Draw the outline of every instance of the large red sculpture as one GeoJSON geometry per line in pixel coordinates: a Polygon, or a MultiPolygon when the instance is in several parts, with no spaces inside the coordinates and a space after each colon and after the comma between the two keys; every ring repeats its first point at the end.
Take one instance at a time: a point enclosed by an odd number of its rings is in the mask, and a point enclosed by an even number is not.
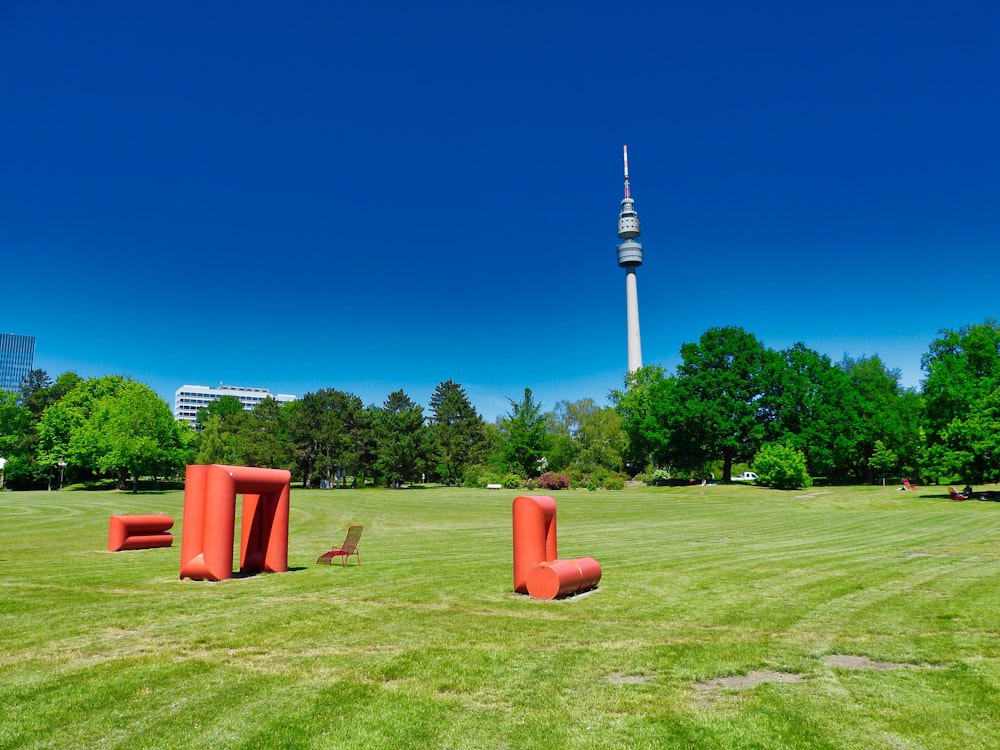
{"type": "Polygon", "coordinates": [[[514,590],[519,593],[526,593],[537,599],[551,599],[585,591],[596,587],[602,574],[599,563],[591,558],[580,558],[569,560],[559,560],[557,553],[556,526],[556,503],[550,496],[518,496],[513,502],[513,552],[514,590]]]}
{"type": "Polygon", "coordinates": [[[175,522],[172,517],[165,515],[112,515],[110,518],[108,544],[108,551],[114,552],[128,550],[168,547],[172,546],[173,538],[169,531],[175,522]]]}
{"type": "Polygon", "coordinates": [[[180,578],[217,581],[231,578],[233,573],[235,526],[235,499],[237,494],[243,494],[239,569],[241,573],[287,572],[290,472],[283,470],[221,465],[189,465],[186,471],[183,524],[182,529],[180,578]]]}

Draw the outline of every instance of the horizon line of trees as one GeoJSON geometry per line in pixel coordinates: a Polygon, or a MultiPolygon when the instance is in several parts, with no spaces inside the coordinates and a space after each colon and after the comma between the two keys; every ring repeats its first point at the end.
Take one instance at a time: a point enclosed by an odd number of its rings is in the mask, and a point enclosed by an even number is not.
{"type": "Polygon", "coordinates": [[[482,486],[486,484],[564,486],[564,480],[578,486],[620,488],[626,480],[717,476],[728,481],[736,469],[749,468],[763,449],[778,446],[801,457],[809,477],[869,482],[888,476],[985,482],[1000,480],[1000,326],[991,318],[983,323],[941,332],[921,361],[926,374],[921,390],[901,387],[899,371],[888,368],[877,355],[834,361],[800,343],[779,352],[765,347],[754,335],[736,326],[707,329],[698,341],[684,344],[675,373],[655,366],[641,368],[608,395],[611,406],[599,406],[591,399],[561,401],[545,413],[529,387],[494,424],[483,420],[460,384],[448,379],[435,387],[426,410],[401,390],[390,393],[381,405],[364,405],[358,396],[329,387],[282,406],[270,398],[247,412],[235,397],[224,397],[199,412],[196,429],[174,419],[168,404],[145,385],[119,375],[85,379],[66,371],[53,382],[43,370],[32,370],[17,393],[0,391],[0,456],[5,457],[7,486],[21,488],[113,478],[119,486],[137,488],[139,477],[177,477],[189,463],[225,463],[289,469],[302,487],[393,486],[422,481],[482,486]]]}

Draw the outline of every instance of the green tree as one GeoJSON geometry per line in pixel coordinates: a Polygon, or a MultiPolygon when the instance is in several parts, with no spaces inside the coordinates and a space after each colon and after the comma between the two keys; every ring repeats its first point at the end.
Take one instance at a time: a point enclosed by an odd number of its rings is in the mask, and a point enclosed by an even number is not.
{"type": "Polygon", "coordinates": [[[963,481],[979,483],[1000,481],[1000,385],[990,393],[975,399],[965,414],[956,417],[939,433],[940,445],[944,448],[939,465],[941,475],[960,476],[963,481]]]}
{"type": "Polygon", "coordinates": [[[268,468],[286,468],[291,466],[290,439],[287,423],[286,414],[276,399],[268,397],[256,405],[246,416],[236,437],[236,446],[240,465],[268,468]]]}
{"type": "Polygon", "coordinates": [[[417,479],[426,463],[427,455],[423,409],[401,390],[390,393],[376,416],[376,455],[375,468],[387,485],[397,487],[402,483],[417,479]]]}
{"type": "Polygon", "coordinates": [[[332,482],[339,470],[356,475],[372,463],[370,415],[357,396],[331,388],[308,393],[303,398],[286,405],[283,416],[288,432],[288,437],[297,474],[301,478],[304,487],[311,487],[316,478],[332,482]]]}
{"type": "Polygon", "coordinates": [[[21,403],[29,412],[38,417],[42,414],[50,402],[49,392],[53,384],[47,372],[42,369],[32,369],[22,380],[20,386],[21,403]]]}
{"type": "Polygon", "coordinates": [[[610,472],[621,472],[624,467],[623,453],[625,449],[626,441],[621,418],[616,410],[609,407],[599,407],[587,411],[581,416],[578,437],[580,447],[578,462],[584,470],[606,470],[610,472]]]}
{"type": "Polygon", "coordinates": [[[899,460],[897,454],[893,451],[885,446],[881,440],[876,440],[875,448],[868,462],[873,472],[882,478],[882,484],[885,485],[885,478],[887,474],[898,468],[899,460]]]}
{"type": "Polygon", "coordinates": [[[927,470],[936,477],[960,474],[967,481],[983,482],[992,473],[989,465],[992,453],[988,436],[991,430],[1000,433],[1000,423],[991,423],[993,395],[1000,385],[1000,327],[994,319],[987,319],[982,324],[965,326],[957,330],[943,329],[922,359],[922,367],[927,373],[923,385],[923,424],[925,432],[927,470]]]}
{"type": "Polygon", "coordinates": [[[175,420],[167,403],[145,385],[129,380],[113,392],[106,394],[93,403],[93,407],[86,421],[72,435],[69,446],[71,455],[92,455],[98,472],[119,477],[119,486],[123,486],[127,477],[132,476],[132,493],[136,493],[140,476],[162,477],[174,473],[191,460],[183,432],[189,428],[175,420]]]}
{"type": "Polygon", "coordinates": [[[841,455],[845,450],[841,442],[855,431],[854,414],[844,409],[845,395],[849,389],[849,382],[845,372],[832,363],[828,357],[798,343],[780,352],[772,362],[768,377],[766,400],[768,409],[773,418],[768,422],[766,440],[791,446],[801,450],[806,458],[808,468],[812,476],[833,476],[837,474],[841,455]]]}
{"type": "Polygon", "coordinates": [[[224,422],[229,418],[243,413],[244,409],[243,405],[237,397],[230,395],[225,395],[211,402],[205,407],[199,410],[196,416],[196,423],[201,429],[214,416],[219,416],[224,422]]]}
{"type": "Polygon", "coordinates": [[[11,391],[0,390],[0,457],[8,459],[4,470],[5,484],[21,480],[30,479],[30,459],[28,447],[29,439],[32,435],[32,415],[27,408],[19,404],[19,395],[11,391]]]}
{"type": "Polygon", "coordinates": [[[620,417],[625,439],[623,454],[625,469],[632,476],[648,468],[657,461],[656,457],[663,452],[662,430],[652,412],[652,402],[655,393],[658,398],[667,378],[663,368],[656,366],[645,366],[626,376],[624,389],[613,389],[608,395],[613,407],[620,417]]]}
{"type": "Polygon", "coordinates": [[[597,406],[592,399],[586,398],[574,402],[564,401],[558,402],[553,412],[547,414],[547,431],[550,437],[549,470],[562,472],[570,467],[577,478],[594,475],[605,475],[610,472],[620,472],[624,467],[623,454],[626,443],[626,437],[622,425],[622,419],[614,408],[597,406]]]}
{"type": "Polygon", "coordinates": [[[483,421],[460,384],[449,380],[439,383],[432,394],[429,403],[430,411],[430,434],[437,458],[442,468],[441,475],[447,485],[460,482],[465,465],[478,462],[482,458],[485,441],[483,421]]]}
{"type": "Polygon", "coordinates": [[[38,474],[51,479],[58,475],[58,462],[67,462],[66,478],[82,479],[95,476],[101,473],[98,463],[99,449],[97,442],[99,435],[89,430],[86,435],[80,434],[90,418],[96,405],[102,398],[115,394],[123,388],[128,381],[121,376],[105,376],[81,381],[60,399],[46,408],[37,427],[39,438],[37,456],[38,474]]]}
{"type": "Polygon", "coordinates": [[[769,416],[765,399],[769,382],[767,375],[774,366],[773,355],[751,334],[738,327],[709,328],[698,342],[683,344],[674,388],[661,389],[652,402],[653,414],[667,440],[661,443],[659,454],[668,464],[694,468],[715,460],[722,460],[723,481],[730,481],[733,462],[750,462],[763,441],[769,416]]]}
{"type": "Polygon", "coordinates": [[[889,369],[876,354],[871,357],[850,358],[845,356],[840,366],[846,374],[849,382],[849,391],[842,408],[853,416],[852,432],[840,439],[851,441],[846,469],[853,477],[869,482],[874,481],[870,461],[879,440],[897,451],[901,460],[915,468],[919,451],[919,399],[916,394],[906,392],[900,385],[899,370],[889,369]]]}
{"type": "Polygon", "coordinates": [[[500,426],[502,437],[502,458],[507,467],[516,471],[524,477],[534,477],[542,473],[547,467],[541,463],[550,445],[546,425],[546,420],[541,411],[541,405],[535,401],[531,389],[526,387],[521,402],[508,398],[511,408],[506,417],[501,419],[500,426]]]}
{"type": "MultiPolygon", "coordinates": [[[[575,467],[580,448],[579,439],[579,426],[580,408],[587,408],[583,402],[571,402],[564,400],[557,403],[553,411],[545,414],[546,424],[546,431],[549,437],[549,446],[547,454],[547,466],[550,471],[556,472],[571,471],[576,468],[576,481],[582,477],[579,467],[575,467]]],[[[592,400],[587,399],[590,403],[593,404],[592,400]]]]}
{"type": "Polygon", "coordinates": [[[209,414],[207,408],[199,411],[199,418],[205,415],[200,421],[201,431],[198,435],[198,447],[195,463],[202,464],[240,465],[244,463],[242,450],[245,444],[244,432],[249,432],[250,414],[241,410],[234,412],[209,414]]]}
{"type": "Polygon", "coordinates": [[[22,381],[20,391],[21,403],[30,419],[30,426],[23,434],[12,476],[17,481],[31,482],[48,477],[47,469],[39,463],[39,450],[40,438],[38,425],[44,412],[48,407],[57,402],[82,380],[79,376],[71,372],[64,373],[53,384],[46,371],[39,369],[34,369],[22,381]]]}

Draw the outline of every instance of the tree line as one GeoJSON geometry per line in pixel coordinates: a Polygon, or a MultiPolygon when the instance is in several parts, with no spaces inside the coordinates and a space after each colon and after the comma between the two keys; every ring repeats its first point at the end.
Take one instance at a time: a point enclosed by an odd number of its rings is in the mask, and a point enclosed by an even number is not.
{"type": "Polygon", "coordinates": [[[621,446],[625,443],[616,414],[610,407],[596,407],[591,400],[559,404],[554,412],[543,414],[529,387],[506,416],[488,424],[478,413],[461,385],[450,380],[438,384],[431,396],[427,412],[401,389],[390,394],[381,405],[364,405],[358,396],[332,388],[322,389],[283,405],[268,398],[247,412],[236,397],[224,396],[199,412],[195,426],[174,419],[168,404],[146,385],[118,375],[87,379],[67,371],[53,382],[44,370],[34,370],[24,379],[19,393],[0,391],[0,456],[6,457],[6,484],[13,488],[55,487],[71,483],[113,479],[119,487],[136,491],[140,477],[167,479],[182,476],[185,465],[216,463],[289,469],[303,487],[356,487],[371,484],[394,487],[417,481],[478,486],[494,483],[516,488],[544,476],[549,460],[558,468],[572,468],[575,481],[613,476],[621,467],[621,446]]]}
{"type": "Polygon", "coordinates": [[[888,368],[878,356],[852,358],[846,356],[838,363],[800,343],[781,351],[766,348],[754,335],[736,326],[706,330],[698,342],[681,346],[681,362],[672,375],[657,367],[646,367],[631,375],[625,388],[611,394],[628,438],[627,467],[668,467],[675,472],[718,473],[728,481],[735,465],[751,465],[765,447],[781,446],[802,457],[808,476],[869,483],[880,476],[910,476],[931,482],[961,480],[980,483],[1000,480],[1000,325],[988,318],[984,323],[941,332],[921,361],[925,375],[921,389],[903,388],[898,370],[888,368]]]}
{"type": "Polygon", "coordinates": [[[1000,325],[988,318],[984,323],[941,332],[922,359],[925,376],[921,390],[902,387],[899,374],[875,356],[833,360],[800,344],[781,351],[766,348],[753,334],[735,326],[707,329],[698,341],[684,344],[675,373],[648,366],[628,376],[622,388],[609,393],[610,406],[599,406],[591,399],[559,402],[546,412],[528,387],[493,424],[479,416],[461,384],[445,380],[434,389],[426,410],[401,390],[390,393],[381,405],[365,405],[356,395],[328,387],[281,406],[271,398],[247,412],[235,397],[223,397],[199,413],[195,428],[173,419],[169,405],[147,386],[121,376],[84,379],[69,371],[53,381],[42,369],[30,372],[17,393],[0,390],[0,456],[6,458],[5,482],[16,489],[109,479],[135,491],[140,477],[179,477],[188,463],[223,463],[288,469],[303,487],[397,486],[420,481],[468,485],[621,488],[627,479],[656,480],[715,476],[726,481],[739,469],[799,461],[805,475],[837,480],[870,482],[886,476],[983,482],[1000,480],[1000,325]]]}

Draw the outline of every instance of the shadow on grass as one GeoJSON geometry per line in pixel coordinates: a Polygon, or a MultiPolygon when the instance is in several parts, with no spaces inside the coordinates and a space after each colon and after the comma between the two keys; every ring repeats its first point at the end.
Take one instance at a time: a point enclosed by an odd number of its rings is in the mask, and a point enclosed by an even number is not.
{"type": "Polygon", "coordinates": [[[240,580],[273,575],[282,575],[286,573],[302,572],[309,569],[308,566],[297,566],[293,567],[289,567],[288,570],[282,573],[276,573],[269,571],[260,571],[252,572],[234,571],[230,579],[231,580],[240,580]]]}
{"type": "MultiPolygon", "coordinates": [[[[92,482],[82,483],[64,486],[60,492],[102,492],[115,491],[124,494],[133,494],[130,481],[125,487],[119,487],[115,480],[102,480],[92,482]]],[[[184,481],[163,481],[159,482],[145,481],[140,481],[135,494],[142,495],[157,495],[184,490],[184,481]]]]}

